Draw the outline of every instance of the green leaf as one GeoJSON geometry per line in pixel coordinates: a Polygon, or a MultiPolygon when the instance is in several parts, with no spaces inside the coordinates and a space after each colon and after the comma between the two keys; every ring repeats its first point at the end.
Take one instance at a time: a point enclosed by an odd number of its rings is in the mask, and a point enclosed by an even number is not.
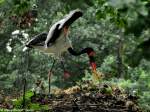
{"type": "Polygon", "coordinates": [[[0,0],[0,6],[4,1],[6,0],[0,0]]]}

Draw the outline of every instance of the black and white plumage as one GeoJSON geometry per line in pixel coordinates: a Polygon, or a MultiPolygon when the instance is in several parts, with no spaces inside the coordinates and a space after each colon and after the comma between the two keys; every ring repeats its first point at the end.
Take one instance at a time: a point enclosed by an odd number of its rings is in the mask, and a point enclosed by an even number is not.
{"type": "Polygon", "coordinates": [[[68,37],[67,36],[67,31],[69,26],[76,20],[83,15],[81,11],[79,10],[76,10],[72,11],[63,19],[57,22],[53,25],[52,26],[49,31],[47,35],[47,33],[42,33],[38,35],[37,35],[25,45],[28,47],[38,49],[45,53],[52,54],[55,56],[60,58],[61,54],[66,51],[67,51],[71,54],[75,56],[78,56],[85,53],[88,55],[90,63],[91,66],[93,71],[96,73],[96,64],[94,58],[95,53],[93,49],[88,47],[89,48],[82,49],[81,51],[77,52],[72,48],[72,45],[68,37]]]}
{"type": "Polygon", "coordinates": [[[65,31],[66,30],[68,30],[68,27],[77,19],[82,16],[82,12],[79,10],[75,10],[71,11],[67,16],[66,14],[66,17],[61,20],[57,22],[53,25],[52,26],[49,31],[47,35],[47,33],[42,33],[36,36],[25,45],[28,47],[32,47],[36,49],[38,49],[46,53],[50,54],[54,54],[55,56],[59,56],[70,47],[72,47],[71,43],[69,39],[69,38],[66,37],[67,35],[65,31]]]}

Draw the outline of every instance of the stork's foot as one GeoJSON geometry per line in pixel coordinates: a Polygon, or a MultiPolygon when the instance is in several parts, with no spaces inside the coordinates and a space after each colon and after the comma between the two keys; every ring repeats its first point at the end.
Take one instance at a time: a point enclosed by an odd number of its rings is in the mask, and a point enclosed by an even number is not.
{"type": "Polygon", "coordinates": [[[70,78],[71,74],[67,71],[65,69],[64,73],[64,77],[63,75],[64,79],[66,79],[70,78]]]}

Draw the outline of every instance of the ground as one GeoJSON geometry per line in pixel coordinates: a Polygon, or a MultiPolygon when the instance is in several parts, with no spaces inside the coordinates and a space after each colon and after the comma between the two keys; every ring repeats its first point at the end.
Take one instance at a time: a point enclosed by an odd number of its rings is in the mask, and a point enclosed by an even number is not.
{"type": "MultiPolygon", "coordinates": [[[[28,94],[28,98],[26,98],[26,104],[25,108],[27,109],[36,110],[49,110],[53,112],[142,112],[137,103],[138,96],[132,96],[134,95],[127,94],[121,89],[118,87],[107,84],[100,84],[96,85],[90,84],[89,82],[85,84],[81,86],[82,85],[75,86],[67,89],[61,90],[63,89],[54,89],[53,88],[52,93],[54,93],[48,96],[43,94],[33,94],[33,93],[29,95],[28,94]]],[[[11,108],[9,109],[19,108],[17,109],[22,108],[21,100],[19,103],[19,99],[14,103],[9,104],[9,107],[11,104],[11,108]]],[[[8,106],[4,106],[4,104],[0,104],[1,108],[9,108],[8,106]]]]}

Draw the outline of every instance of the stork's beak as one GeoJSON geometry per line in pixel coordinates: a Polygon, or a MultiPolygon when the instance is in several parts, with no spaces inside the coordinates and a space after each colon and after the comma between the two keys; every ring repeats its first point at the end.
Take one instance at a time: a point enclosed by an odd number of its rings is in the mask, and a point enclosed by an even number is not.
{"type": "Polygon", "coordinates": [[[96,80],[100,80],[101,76],[99,72],[97,72],[96,67],[96,63],[94,62],[90,62],[90,66],[92,67],[92,74],[94,79],[96,80]]]}
{"type": "Polygon", "coordinates": [[[92,74],[94,79],[98,81],[100,80],[101,76],[99,72],[97,72],[96,67],[95,57],[94,57],[96,53],[95,52],[91,50],[91,51],[88,52],[88,54],[90,61],[90,65],[92,69],[92,74]]]}
{"type": "Polygon", "coordinates": [[[90,62],[90,64],[92,68],[93,71],[97,70],[96,69],[96,63],[94,62],[90,62]]]}

